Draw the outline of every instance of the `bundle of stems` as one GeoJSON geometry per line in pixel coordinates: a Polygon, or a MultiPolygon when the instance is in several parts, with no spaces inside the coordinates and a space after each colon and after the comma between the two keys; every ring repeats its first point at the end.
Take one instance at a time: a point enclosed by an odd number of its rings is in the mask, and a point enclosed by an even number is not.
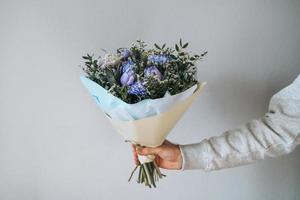
{"type": "Polygon", "coordinates": [[[149,162],[137,165],[133,171],[132,172],[128,180],[129,181],[130,181],[135,171],[139,168],[137,183],[143,184],[148,187],[151,188],[153,187],[156,188],[156,184],[161,178],[167,176],[163,174],[162,174],[159,168],[155,162],[156,161],[151,161],[153,162],[149,162]]]}

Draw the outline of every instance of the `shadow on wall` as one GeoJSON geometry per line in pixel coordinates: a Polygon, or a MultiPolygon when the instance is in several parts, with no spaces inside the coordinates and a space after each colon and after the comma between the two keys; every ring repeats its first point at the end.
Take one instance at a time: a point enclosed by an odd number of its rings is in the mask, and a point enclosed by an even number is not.
{"type": "MultiPolygon", "coordinates": [[[[258,161],[256,169],[255,174],[250,181],[253,183],[253,189],[259,194],[263,194],[268,200],[268,195],[276,193],[278,199],[286,199],[286,194],[282,193],[281,190],[282,184],[289,185],[300,185],[300,175],[299,171],[300,167],[300,147],[298,146],[293,152],[288,155],[286,155],[276,158],[269,158],[263,161],[258,161]]],[[[295,187],[290,187],[289,192],[291,196],[294,196],[294,199],[299,199],[300,195],[300,190],[295,189],[295,187]]]]}
{"type": "Polygon", "coordinates": [[[249,115],[251,117],[259,117],[263,115],[268,109],[269,102],[272,96],[291,83],[297,76],[297,74],[284,73],[284,74],[271,75],[266,77],[263,82],[261,79],[255,80],[252,75],[248,78],[244,76],[239,77],[232,75],[223,76],[219,78],[217,83],[213,83],[210,87],[210,90],[213,91],[216,98],[211,98],[214,102],[213,105],[220,106],[221,112],[229,113],[231,117],[236,118],[241,114],[241,117],[249,115]]]}

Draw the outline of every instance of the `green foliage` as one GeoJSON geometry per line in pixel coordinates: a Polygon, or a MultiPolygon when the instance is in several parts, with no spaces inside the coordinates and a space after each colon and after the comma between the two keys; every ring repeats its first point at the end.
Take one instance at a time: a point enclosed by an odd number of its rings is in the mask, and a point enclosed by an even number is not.
{"type": "Polygon", "coordinates": [[[190,43],[183,43],[181,38],[179,43],[175,45],[175,49],[166,46],[166,44],[159,45],[155,43],[153,49],[146,49],[147,46],[144,41],[138,40],[134,43],[133,43],[129,49],[131,53],[127,60],[131,60],[134,64],[134,70],[136,74],[137,80],[144,83],[144,86],[147,92],[147,96],[143,96],[128,94],[129,86],[122,86],[120,82],[122,62],[123,63],[127,61],[120,56],[123,49],[118,49],[116,54],[109,58],[115,61],[106,65],[108,61],[101,57],[95,59],[93,55],[88,54],[82,58],[85,60],[85,65],[83,69],[86,73],[88,78],[96,82],[117,97],[128,103],[135,103],[144,99],[154,99],[163,97],[167,91],[168,92],[173,95],[184,91],[197,83],[196,75],[197,71],[196,62],[204,57],[207,53],[206,51],[200,55],[191,55],[186,49],[190,43]],[[160,80],[154,77],[147,77],[143,74],[146,67],[153,66],[154,64],[161,73],[164,79],[160,80]],[[162,64],[160,63],[151,63],[148,59],[149,55],[160,55],[168,58],[168,62],[162,64]]]}

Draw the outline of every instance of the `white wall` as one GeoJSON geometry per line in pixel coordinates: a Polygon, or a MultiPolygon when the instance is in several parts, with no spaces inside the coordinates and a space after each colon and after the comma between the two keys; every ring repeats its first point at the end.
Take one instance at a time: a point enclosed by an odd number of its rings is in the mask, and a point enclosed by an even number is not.
{"type": "Polygon", "coordinates": [[[79,81],[81,56],[88,52],[100,53],[101,48],[111,50],[128,45],[137,38],[141,38],[151,44],[155,42],[173,44],[181,37],[190,42],[192,51],[200,53],[206,49],[210,52],[204,61],[199,64],[199,79],[209,81],[206,90],[182,119],[172,132],[169,138],[173,142],[184,143],[196,142],[206,137],[218,135],[247,121],[260,116],[266,111],[269,98],[277,91],[292,81],[300,71],[300,1],[284,0],[234,0],[222,1],[186,0],[144,1],[138,0],[120,1],[114,0],[106,1],[96,0],[74,1],[69,0],[27,1],[0,0],[0,200],[21,200],[127,199],[210,199],[234,199],[279,200],[300,199],[300,149],[298,148],[290,155],[257,163],[252,165],[215,172],[189,171],[184,172],[164,171],[169,176],[160,182],[158,190],[150,190],[134,183],[127,184],[127,178],[133,166],[130,147],[115,132],[79,81]]]}

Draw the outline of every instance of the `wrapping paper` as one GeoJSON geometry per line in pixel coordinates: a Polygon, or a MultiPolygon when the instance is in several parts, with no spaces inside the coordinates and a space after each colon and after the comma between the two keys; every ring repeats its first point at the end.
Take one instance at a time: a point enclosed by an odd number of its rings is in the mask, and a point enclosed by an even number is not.
{"type": "Polygon", "coordinates": [[[130,121],[123,121],[109,117],[110,121],[115,129],[127,140],[140,145],[150,147],[156,147],[161,145],[171,130],[183,114],[201,92],[205,84],[199,84],[196,90],[191,96],[180,102],[178,102],[174,105],[168,110],[162,113],[158,114],[154,116],[148,117],[142,119],[130,121]]]}
{"type": "Polygon", "coordinates": [[[81,76],[81,80],[95,100],[98,105],[106,114],[114,128],[127,140],[139,145],[151,147],[156,147],[162,144],[168,134],[186,110],[192,103],[200,93],[206,83],[200,83],[177,95],[165,95],[165,97],[157,99],[147,99],[134,104],[128,104],[113,95],[96,83],[85,77],[81,76]]]}

